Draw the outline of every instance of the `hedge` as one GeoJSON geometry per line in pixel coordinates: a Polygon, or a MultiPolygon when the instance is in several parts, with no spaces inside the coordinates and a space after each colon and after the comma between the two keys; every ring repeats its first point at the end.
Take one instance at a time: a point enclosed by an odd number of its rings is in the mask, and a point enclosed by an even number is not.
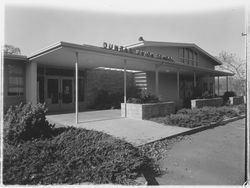
{"type": "Polygon", "coordinates": [[[141,154],[138,149],[126,142],[115,138],[109,135],[100,132],[76,128],[68,128],[56,137],[49,139],[38,139],[22,143],[18,145],[11,145],[4,142],[3,162],[3,183],[6,184],[62,184],[73,184],[85,182],[91,182],[99,184],[113,183],[116,184],[134,184],[134,180],[148,164],[151,160],[141,154]]]}
{"type": "Polygon", "coordinates": [[[226,118],[230,118],[239,116],[240,115],[245,113],[245,105],[240,105],[236,106],[232,106],[212,107],[207,107],[191,109],[182,109],[180,110],[175,114],[168,115],[165,117],[152,118],[151,120],[162,124],[169,125],[184,127],[192,128],[202,126],[208,126],[213,122],[219,122],[226,118]]]}

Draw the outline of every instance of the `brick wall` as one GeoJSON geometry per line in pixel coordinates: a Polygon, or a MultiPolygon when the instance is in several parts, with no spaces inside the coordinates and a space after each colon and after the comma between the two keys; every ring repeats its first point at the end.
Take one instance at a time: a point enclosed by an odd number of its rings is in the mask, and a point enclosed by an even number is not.
{"type": "MultiPolygon", "coordinates": [[[[122,71],[104,70],[96,69],[92,69],[94,70],[87,70],[86,73],[86,88],[85,86],[86,105],[89,106],[93,103],[96,97],[99,90],[105,90],[111,93],[121,92],[122,94],[124,91],[124,74],[122,71]]],[[[134,85],[134,78],[133,73],[127,72],[127,88],[134,85]]]]}
{"type": "MultiPolygon", "coordinates": [[[[152,117],[158,117],[165,116],[172,113],[175,113],[175,102],[163,102],[161,103],[143,104],[137,104],[127,103],[127,107],[126,109],[128,118],[139,119],[148,119],[152,117]]],[[[125,117],[125,105],[123,102],[121,105],[121,113],[122,117],[125,117]]]]}
{"type": "Polygon", "coordinates": [[[244,96],[238,96],[234,97],[229,97],[229,101],[231,105],[235,105],[244,104],[245,103],[244,96]]]}
{"type": "Polygon", "coordinates": [[[197,99],[191,100],[191,106],[192,110],[194,108],[201,108],[207,106],[216,106],[214,107],[222,106],[223,102],[223,98],[213,98],[211,99],[197,99]]]}

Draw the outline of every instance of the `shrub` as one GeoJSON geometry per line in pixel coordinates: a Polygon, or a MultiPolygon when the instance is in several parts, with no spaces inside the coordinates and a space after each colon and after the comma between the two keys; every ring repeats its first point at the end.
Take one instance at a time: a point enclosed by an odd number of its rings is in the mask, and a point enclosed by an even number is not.
{"type": "Polygon", "coordinates": [[[43,140],[39,139],[26,142],[17,146],[5,144],[4,146],[3,181],[4,184],[59,184],[63,183],[72,184],[87,182],[100,183],[133,184],[133,181],[150,160],[142,155],[137,148],[126,142],[115,138],[103,133],[95,131],[75,128],[69,128],[57,136],[52,139],[43,140]]]}
{"type": "Polygon", "coordinates": [[[218,113],[222,116],[230,118],[235,117],[240,115],[240,110],[236,107],[222,106],[223,107],[219,107],[215,110],[219,112],[218,113]]]}
{"type": "Polygon", "coordinates": [[[172,114],[169,116],[164,117],[160,118],[156,118],[150,119],[156,122],[161,123],[168,125],[172,125],[191,128],[202,126],[208,126],[213,122],[219,122],[224,119],[223,118],[224,114],[229,113],[229,111],[233,114],[234,110],[229,110],[227,111],[224,109],[219,110],[218,111],[216,107],[205,107],[201,108],[189,109],[183,109],[179,110],[176,114],[172,114]]]}
{"type": "Polygon", "coordinates": [[[182,127],[187,127],[192,128],[197,127],[201,125],[200,122],[197,122],[195,117],[187,114],[172,114],[169,116],[169,120],[168,120],[171,125],[176,125],[182,127]]]}
{"type": "Polygon", "coordinates": [[[236,106],[232,106],[212,107],[207,107],[191,109],[183,109],[179,110],[176,114],[172,114],[169,116],[157,118],[152,118],[151,120],[156,122],[161,123],[168,125],[174,125],[182,127],[187,127],[191,128],[201,126],[207,126],[209,125],[213,122],[218,122],[222,121],[225,117],[232,118],[232,117],[236,117],[245,112],[245,105],[240,105],[236,106]]]}
{"type": "Polygon", "coordinates": [[[147,103],[155,103],[159,102],[159,99],[155,96],[151,94],[145,90],[142,90],[140,94],[141,95],[136,98],[130,98],[126,101],[129,103],[138,103],[142,104],[147,103]]]}
{"type": "Polygon", "coordinates": [[[127,103],[142,104],[142,100],[138,98],[130,98],[127,100],[127,103]]]}
{"type": "Polygon", "coordinates": [[[43,138],[50,137],[52,131],[53,125],[49,124],[49,123],[46,119],[45,115],[47,110],[44,104],[39,104],[35,105],[27,104],[25,105],[21,103],[20,105],[15,106],[11,106],[4,117],[4,138],[7,143],[12,144],[17,144],[21,142],[38,138],[43,138]]]}
{"type": "Polygon", "coordinates": [[[246,114],[246,104],[242,104],[234,106],[238,109],[240,114],[246,114]]]}
{"type": "Polygon", "coordinates": [[[235,92],[231,91],[228,91],[224,93],[223,98],[223,103],[226,104],[228,103],[229,99],[229,97],[233,97],[236,96],[235,92]]]}

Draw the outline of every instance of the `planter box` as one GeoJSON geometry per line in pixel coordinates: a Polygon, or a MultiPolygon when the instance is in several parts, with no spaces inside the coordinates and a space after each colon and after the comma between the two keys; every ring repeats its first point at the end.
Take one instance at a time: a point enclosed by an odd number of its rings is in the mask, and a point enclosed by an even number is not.
{"type": "Polygon", "coordinates": [[[244,96],[238,96],[234,97],[229,97],[229,99],[230,105],[234,105],[245,104],[245,100],[244,96]]]}
{"type": "MultiPolygon", "coordinates": [[[[126,108],[126,113],[128,118],[138,119],[142,120],[143,119],[148,119],[152,117],[158,117],[167,115],[175,112],[175,102],[171,102],[154,103],[144,104],[139,104],[127,103],[126,108]]],[[[122,117],[125,117],[125,104],[123,103],[121,103],[121,113],[122,117]]]]}
{"type": "Polygon", "coordinates": [[[192,110],[194,108],[201,108],[207,106],[212,106],[216,107],[224,105],[223,104],[223,98],[212,98],[210,99],[197,99],[191,100],[191,106],[192,110]]]}

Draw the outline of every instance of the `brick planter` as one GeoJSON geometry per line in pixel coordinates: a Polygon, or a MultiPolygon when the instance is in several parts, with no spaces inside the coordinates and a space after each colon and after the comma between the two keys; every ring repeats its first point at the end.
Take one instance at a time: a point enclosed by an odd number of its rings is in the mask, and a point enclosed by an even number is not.
{"type": "MultiPolygon", "coordinates": [[[[152,117],[158,117],[167,115],[175,112],[175,102],[163,102],[161,103],[155,103],[143,104],[139,104],[127,103],[127,110],[126,108],[128,118],[138,119],[142,120],[143,119],[148,119],[152,117]]],[[[123,103],[121,103],[121,113],[122,117],[125,117],[125,104],[123,103]]]]}
{"type": "Polygon", "coordinates": [[[245,104],[245,101],[244,96],[238,96],[234,97],[229,97],[229,99],[230,105],[234,105],[245,104]]]}
{"type": "Polygon", "coordinates": [[[191,100],[191,106],[192,110],[194,108],[201,108],[207,106],[211,106],[218,107],[223,105],[223,98],[213,98],[209,99],[197,99],[191,100]]]}

